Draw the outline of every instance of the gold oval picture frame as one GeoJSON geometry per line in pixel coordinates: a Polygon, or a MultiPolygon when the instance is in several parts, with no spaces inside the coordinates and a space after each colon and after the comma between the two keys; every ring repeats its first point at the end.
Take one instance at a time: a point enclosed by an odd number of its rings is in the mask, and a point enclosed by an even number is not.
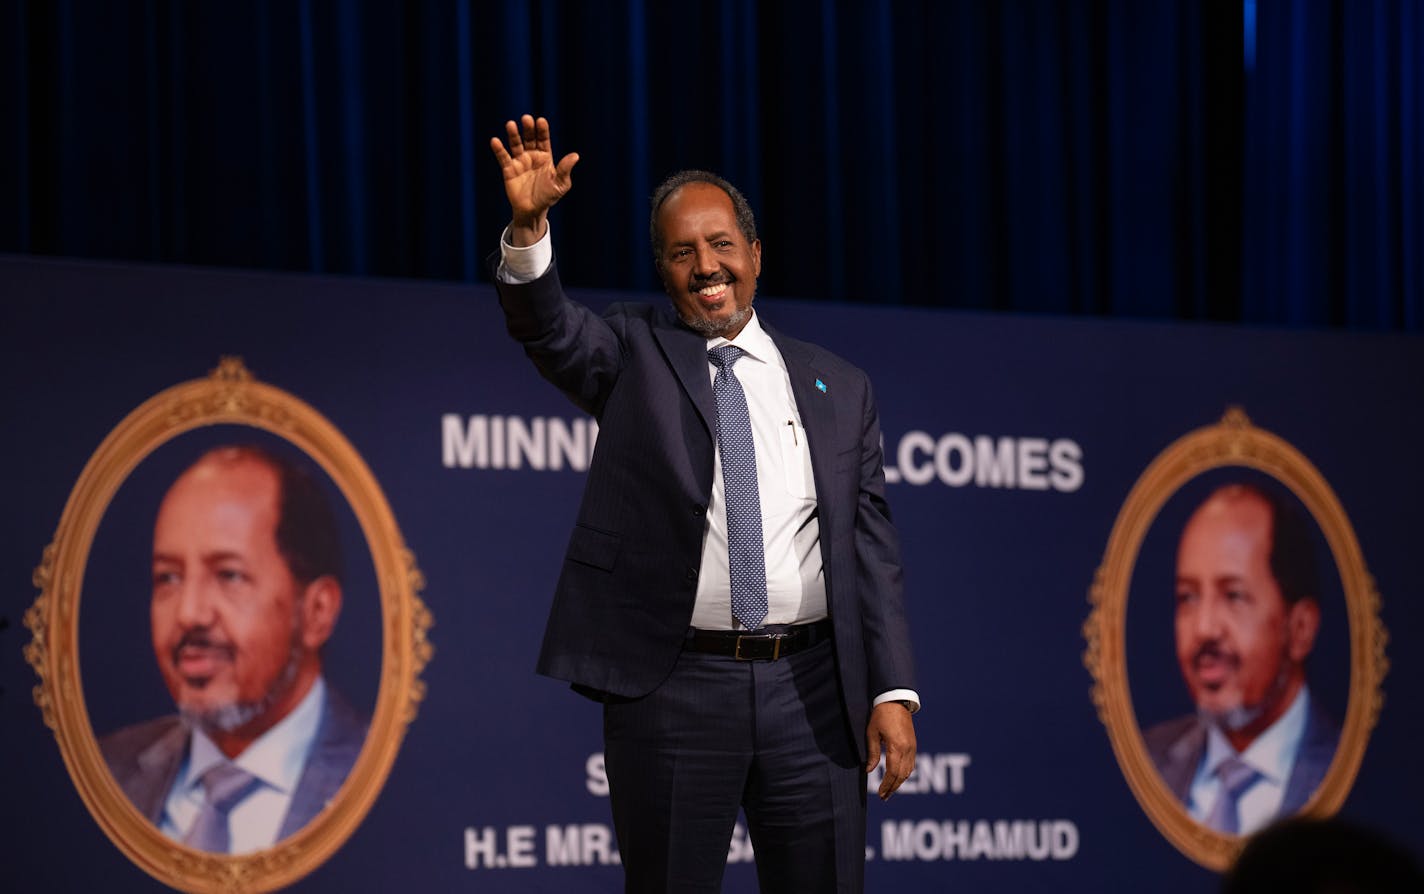
{"type": "Polygon", "coordinates": [[[357,451],[331,422],[295,395],[256,380],[237,357],[224,357],[207,378],[183,382],[156,394],[128,414],[101,443],[84,468],[69,497],[54,537],[33,577],[40,593],[24,617],[33,637],[24,652],[39,678],[33,696],[57,742],[71,779],[96,822],[125,855],[160,882],[188,892],[265,892],[289,885],[323,864],[352,834],[365,817],[387,779],[407,729],[426,693],[420,675],[434,652],[427,635],[434,621],[419,595],[425,580],[404,542],[384,493],[357,451]],[[316,463],[337,486],[354,515],[368,547],[379,592],[382,654],[376,702],[359,756],[331,803],[301,829],[265,850],[230,856],[190,848],[168,837],[135,807],[112,775],[102,755],[86,708],[79,658],[79,619],[86,567],[98,527],[121,485],[145,458],[168,441],[198,428],[224,424],[256,428],[287,441],[316,463]]]}
{"type": "Polygon", "coordinates": [[[1218,468],[1242,467],[1266,474],[1286,487],[1304,506],[1325,537],[1344,591],[1349,640],[1349,697],[1338,745],[1324,778],[1297,815],[1324,817],[1333,815],[1343,803],[1354,782],[1383,702],[1381,684],[1388,668],[1385,647],[1387,636],[1379,615],[1380,600],[1349,519],[1334,492],[1316,467],[1289,442],[1252,424],[1242,409],[1232,406],[1218,424],[1197,429],[1179,438],[1156,457],[1137,480],[1116,518],[1089,594],[1092,610],[1082,629],[1087,645],[1082,660],[1095,681],[1090,695],[1109,737],[1117,762],[1136,800],[1159,831],[1188,858],[1214,871],[1226,870],[1242,847],[1246,837],[1219,832],[1193,819],[1159,773],[1151,759],[1131,701],[1125,655],[1127,603],[1133,574],[1145,537],[1168,499],[1195,477],[1218,468]]]}

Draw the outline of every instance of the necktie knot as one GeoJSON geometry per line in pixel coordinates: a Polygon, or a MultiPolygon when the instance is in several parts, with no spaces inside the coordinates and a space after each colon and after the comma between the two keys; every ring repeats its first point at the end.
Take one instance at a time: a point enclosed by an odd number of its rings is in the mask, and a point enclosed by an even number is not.
{"type": "Polygon", "coordinates": [[[709,361],[718,368],[729,371],[736,362],[744,353],[740,348],[733,345],[724,345],[708,350],[709,361]]]}
{"type": "Polygon", "coordinates": [[[205,792],[206,802],[184,840],[186,844],[208,852],[225,853],[230,851],[229,812],[255,788],[259,780],[248,772],[230,763],[225,762],[208,769],[200,779],[205,792]]]}
{"type": "Polygon", "coordinates": [[[1230,757],[1220,763],[1216,770],[1216,774],[1220,780],[1224,791],[1234,798],[1244,792],[1255,780],[1259,774],[1250,766],[1236,757],[1230,757]]]}
{"type": "Polygon", "coordinates": [[[1206,821],[1209,827],[1228,834],[1238,834],[1240,830],[1239,802],[1242,796],[1260,777],[1260,773],[1237,757],[1232,756],[1221,762],[1214,770],[1214,775],[1218,778],[1221,788],[1214,806],[1206,821]]]}

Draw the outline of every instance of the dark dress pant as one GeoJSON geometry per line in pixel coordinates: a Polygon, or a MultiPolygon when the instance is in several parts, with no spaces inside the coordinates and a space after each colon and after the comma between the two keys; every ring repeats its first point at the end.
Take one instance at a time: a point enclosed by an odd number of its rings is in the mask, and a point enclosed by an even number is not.
{"type": "Polygon", "coordinates": [[[831,641],[824,641],[805,651],[778,660],[739,661],[735,658],[684,651],[669,678],[647,697],[631,700],[611,699],[604,707],[605,755],[613,814],[628,892],[718,893],[739,808],[745,811],[762,893],[862,892],[864,867],[866,779],[853,745],[838,689],[831,641]]]}

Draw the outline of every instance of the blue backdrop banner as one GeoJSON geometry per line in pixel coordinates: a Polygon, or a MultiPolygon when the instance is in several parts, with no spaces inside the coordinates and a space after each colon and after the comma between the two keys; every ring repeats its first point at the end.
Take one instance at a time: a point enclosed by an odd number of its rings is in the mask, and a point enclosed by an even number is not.
{"type": "MultiPolygon", "coordinates": [[[[509,336],[490,287],[91,264],[0,258],[0,363],[7,425],[0,645],[0,814],[15,890],[161,891],[160,881],[211,891],[226,870],[256,888],[292,882],[296,891],[617,891],[622,883],[609,811],[598,706],[532,673],[546,614],[598,428],[541,380],[509,336]],[[334,504],[345,559],[344,606],[324,653],[326,682],[370,722],[359,760],[328,808],[294,838],[235,861],[209,860],[164,840],[112,785],[96,742],[116,730],[174,711],[153,646],[153,521],[168,484],[207,447],[254,441],[309,465],[334,504]]],[[[761,297],[757,311],[784,333],[825,345],[869,372],[880,402],[889,498],[902,539],[921,699],[917,772],[888,804],[870,799],[867,890],[1210,892],[1237,839],[1210,830],[1176,798],[1147,731],[1193,711],[1174,636],[1178,541],[1191,512],[1219,485],[1242,481],[1278,491],[1301,519],[1318,578],[1319,625],[1306,662],[1311,704],[1340,729],[1301,810],[1355,817],[1424,854],[1424,779],[1415,768],[1424,725],[1424,617],[1416,560],[1424,516],[1424,343],[1412,336],[1267,331],[1232,327],[1028,318],[812,304],[761,297]]],[[[726,891],[755,891],[751,846],[740,823],[730,843],[726,891]]],[[[661,296],[579,292],[592,306],[661,296]]]]}

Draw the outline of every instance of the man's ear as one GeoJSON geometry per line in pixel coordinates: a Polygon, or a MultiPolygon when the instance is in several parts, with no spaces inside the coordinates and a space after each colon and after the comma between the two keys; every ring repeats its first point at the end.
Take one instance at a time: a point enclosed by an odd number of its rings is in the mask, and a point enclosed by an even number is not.
{"type": "Polygon", "coordinates": [[[300,609],[302,616],[302,639],[304,647],[312,651],[320,649],[330,636],[341,610],[343,596],[340,583],[333,575],[323,575],[305,586],[300,609]]]}
{"type": "Polygon", "coordinates": [[[1287,620],[1288,653],[1293,662],[1302,663],[1311,652],[1319,628],[1320,620],[1320,608],[1314,597],[1307,597],[1299,600],[1288,609],[1287,620]]]}

